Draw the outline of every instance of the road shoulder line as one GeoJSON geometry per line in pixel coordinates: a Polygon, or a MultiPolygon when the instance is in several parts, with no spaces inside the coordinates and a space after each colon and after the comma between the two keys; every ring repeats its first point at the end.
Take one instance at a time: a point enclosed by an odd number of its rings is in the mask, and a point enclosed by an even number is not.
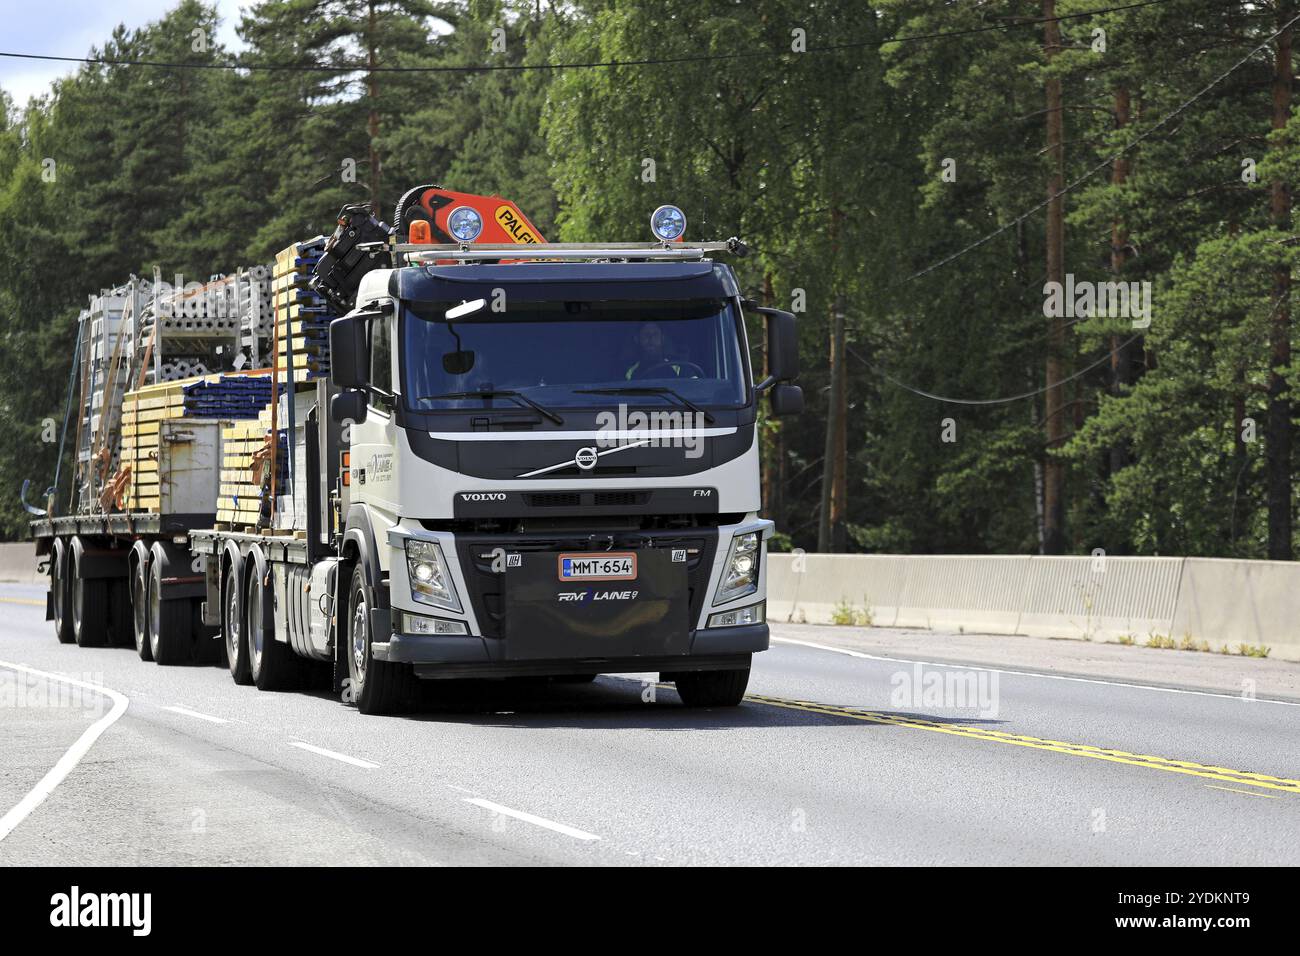
{"type": "Polygon", "coordinates": [[[2,841],[36,809],[41,805],[77,765],[100,736],[127,711],[129,700],[125,695],[106,687],[25,666],[0,660],[0,668],[28,674],[49,680],[83,688],[107,697],[113,701],[110,711],[88,727],[56,763],[20,801],[0,819],[0,841],[2,841]]]}

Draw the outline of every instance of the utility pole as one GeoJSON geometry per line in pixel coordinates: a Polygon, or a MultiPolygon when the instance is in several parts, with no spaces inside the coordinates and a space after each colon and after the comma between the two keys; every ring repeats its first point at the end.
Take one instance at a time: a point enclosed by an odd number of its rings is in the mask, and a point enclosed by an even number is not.
{"type": "MultiPolygon", "coordinates": [[[[1049,319],[1048,351],[1046,366],[1045,422],[1046,458],[1044,465],[1044,553],[1059,554],[1065,550],[1065,465],[1050,454],[1064,443],[1066,431],[1064,392],[1060,384],[1065,375],[1065,318],[1062,314],[1049,319]]],[[[1047,184],[1046,261],[1046,280],[1064,285],[1064,174],[1063,119],[1061,81],[1054,75],[1046,79],[1046,118],[1047,152],[1050,169],[1047,184]]],[[[1060,25],[1056,17],[1055,0],[1043,0],[1046,63],[1050,69],[1061,48],[1060,25]]]]}
{"type": "MultiPolygon", "coordinates": [[[[1291,275],[1289,265],[1281,265],[1274,271],[1272,315],[1269,322],[1270,366],[1268,390],[1266,453],[1268,531],[1268,557],[1273,560],[1292,560],[1292,415],[1290,390],[1286,375],[1291,359],[1290,336],[1290,303],[1291,275]]],[[[1292,88],[1292,30],[1288,27],[1277,36],[1274,75],[1272,85],[1272,128],[1277,131],[1285,127],[1290,116],[1292,88]]],[[[1274,227],[1284,234],[1291,230],[1291,194],[1283,173],[1272,181],[1270,192],[1270,211],[1274,227]]],[[[1291,2],[1279,0],[1277,10],[1279,28],[1292,17],[1291,2]]]]}
{"type": "MultiPolygon", "coordinates": [[[[1111,377],[1112,393],[1117,395],[1133,380],[1130,347],[1124,347],[1122,334],[1116,333],[1111,335],[1111,377]]],[[[1127,250],[1129,235],[1123,221],[1117,217],[1112,224],[1111,251],[1111,270],[1115,281],[1122,281],[1122,275],[1128,256],[1127,250]]],[[[1116,128],[1123,129],[1129,125],[1131,114],[1131,103],[1129,90],[1124,84],[1116,88],[1114,95],[1114,113],[1116,128]]],[[[1112,476],[1128,464],[1129,454],[1128,445],[1120,438],[1109,449],[1109,472],[1112,476]]],[[[1131,169],[1129,157],[1120,155],[1115,161],[1112,169],[1111,184],[1118,189],[1127,181],[1131,169]]]]}
{"type": "MultiPolygon", "coordinates": [[[[842,294],[837,291],[834,295],[829,317],[829,387],[819,517],[817,550],[824,554],[844,549],[844,509],[847,484],[844,473],[846,462],[846,394],[845,384],[846,350],[844,304],[842,294]]],[[[836,209],[831,212],[830,232],[833,275],[838,276],[838,233],[842,214],[836,209]]]]}
{"type": "MultiPolygon", "coordinates": [[[[784,430],[780,422],[770,420],[763,432],[768,436],[765,443],[766,463],[763,476],[764,490],[763,498],[765,515],[780,527],[784,524],[783,494],[785,479],[785,453],[784,430]]],[[[762,292],[764,307],[772,307],[775,299],[771,273],[765,271],[762,292]]],[[[770,357],[764,340],[765,375],[770,372],[770,357]]]]}

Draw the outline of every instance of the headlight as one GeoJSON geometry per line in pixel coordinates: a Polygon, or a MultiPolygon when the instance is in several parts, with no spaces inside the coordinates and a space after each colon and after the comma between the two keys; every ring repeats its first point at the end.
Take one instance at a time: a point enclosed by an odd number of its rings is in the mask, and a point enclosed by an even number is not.
{"type": "Polygon", "coordinates": [[[463,242],[472,242],[480,235],[483,225],[481,215],[474,209],[467,206],[460,206],[450,212],[447,221],[449,231],[456,240],[463,242]]]}
{"type": "Polygon", "coordinates": [[[734,536],[730,546],[729,553],[713,604],[723,604],[757,591],[757,578],[759,567],[759,548],[761,540],[759,533],[751,532],[734,536]]]}
{"type": "Polygon", "coordinates": [[[453,586],[438,542],[407,538],[405,542],[405,548],[409,585],[413,597],[416,601],[460,612],[461,606],[453,586]]]}

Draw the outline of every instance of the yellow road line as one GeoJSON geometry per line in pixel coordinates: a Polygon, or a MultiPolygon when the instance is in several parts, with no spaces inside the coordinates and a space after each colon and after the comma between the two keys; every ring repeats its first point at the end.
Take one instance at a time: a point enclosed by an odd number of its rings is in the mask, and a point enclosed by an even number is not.
{"type": "Polygon", "coordinates": [[[0,597],[0,603],[9,603],[44,607],[47,601],[43,600],[18,598],[0,597]]]}
{"type": "Polygon", "coordinates": [[[847,707],[747,694],[746,700],[765,705],[828,716],[846,718],[1042,750],[1211,779],[1218,781],[1285,792],[1300,795],[1300,780],[1284,778],[1248,771],[1243,771],[1163,757],[987,729],[968,725],[948,724],[922,718],[907,717],[847,707]]]}

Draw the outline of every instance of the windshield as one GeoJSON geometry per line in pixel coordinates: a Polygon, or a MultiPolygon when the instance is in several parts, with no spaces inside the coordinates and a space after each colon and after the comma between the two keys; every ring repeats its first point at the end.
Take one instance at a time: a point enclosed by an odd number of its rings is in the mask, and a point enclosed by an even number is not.
{"type": "MultiPolygon", "coordinates": [[[[444,313],[459,302],[419,303],[408,307],[404,333],[404,391],[408,407],[417,410],[484,408],[485,401],[477,396],[448,397],[467,392],[514,390],[548,407],[607,407],[612,403],[646,406],[666,401],[650,393],[666,388],[698,406],[738,406],[745,402],[746,384],[734,305],[724,300],[685,301],[524,303],[500,313],[488,308],[448,324],[444,313]],[[590,389],[627,389],[635,394],[614,397],[583,393],[590,389]]],[[[502,399],[492,402],[493,407],[512,404],[502,399]]]]}

